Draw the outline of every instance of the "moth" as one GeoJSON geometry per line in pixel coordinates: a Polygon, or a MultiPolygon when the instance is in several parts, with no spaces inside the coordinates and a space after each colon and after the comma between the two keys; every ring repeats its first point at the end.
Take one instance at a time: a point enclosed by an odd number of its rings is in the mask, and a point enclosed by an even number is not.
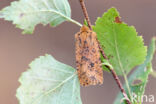
{"type": "Polygon", "coordinates": [[[100,51],[97,39],[97,37],[96,33],[92,31],[86,26],[82,26],[80,30],[75,36],[75,40],[76,56],[76,66],[79,79],[81,85],[84,86],[95,85],[99,84],[103,84],[103,73],[101,63],[100,55],[100,51]]]}

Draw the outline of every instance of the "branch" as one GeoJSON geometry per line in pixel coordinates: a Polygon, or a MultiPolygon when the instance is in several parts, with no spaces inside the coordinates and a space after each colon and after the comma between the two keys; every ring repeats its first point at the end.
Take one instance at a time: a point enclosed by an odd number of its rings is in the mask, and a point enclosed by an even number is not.
{"type": "Polygon", "coordinates": [[[88,26],[90,29],[91,31],[92,29],[92,28],[90,20],[88,15],[87,10],[84,3],[84,0],[79,0],[80,2],[81,7],[83,11],[83,13],[87,22],[88,26]]]}
{"type": "MultiPolygon", "coordinates": [[[[127,104],[131,104],[131,103],[122,85],[119,78],[113,68],[112,70],[109,66],[105,65],[110,71],[119,88],[126,100],[127,104]]],[[[85,5],[84,0],[79,0],[80,2],[81,8],[82,6],[83,13],[87,22],[89,28],[92,30],[91,23],[86,9],[85,5]]],[[[102,55],[105,59],[108,59],[103,50],[101,46],[99,41],[97,39],[98,42],[100,51],[102,55]]]]}
{"type": "MultiPolygon", "coordinates": [[[[120,79],[119,78],[114,70],[115,69],[110,68],[109,66],[105,65],[105,67],[107,67],[111,73],[118,86],[124,97],[127,103],[127,104],[131,104],[131,103],[124,89],[122,84],[121,83],[120,79]]],[[[105,55],[103,50],[102,50],[100,46],[100,51],[102,55],[105,59],[107,59],[106,55],[105,55]]]]}

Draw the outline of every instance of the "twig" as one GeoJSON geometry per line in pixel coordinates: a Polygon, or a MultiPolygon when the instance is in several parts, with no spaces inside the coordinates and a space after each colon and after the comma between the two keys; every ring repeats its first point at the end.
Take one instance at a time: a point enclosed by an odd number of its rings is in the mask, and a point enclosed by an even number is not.
{"type": "Polygon", "coordinates": [[[120,90],[122,93],[127,103],[127,104],[131,104],[131,103],[123,87],[122,86],[122,85],[118,77],[113,69],[109,68],[106,66],[111,72],[113,76],[116,81],[117,84],[120,89],[120,90]]]}
{"type": "MultiPolygon", "coordinates": [[[[131,103],[122,85],[119,78],[113,68],[112,70],[109,66],[105,65],[110,71],[113,76],[113,77],[115,80],[119,88],[126,100],[127,104],[131,104],[131,103]]],[[[86,9],[85,5],[84,0],[79,0],[84,14],[86,20],[88,24],[88,26],[92,31],[91,23],[86,9]]],[[[103,50],[101,46],[99,41],[97,39],[99,46],[99,48],[101,53],[105,59],[108,59],[103,50]]]]}
{"type": "Polygon", "coordinates": [[[90,20],[88,15],[87,10],[84,3],[84,0],[79,0],[80,2],[80,4],[84,14],[86,20],[89,28],[90,28],[91,31],[92,29],[92,28],[90,20]]]}
{"type": "Polygon", "coordinates": [[[104,59],[108,59],[103,50],[101,46],[99,40],[98,42],[98,38],[97,40],[99,47],[101,53],[104,58],[104,59]]]}
{"type": "MultiPolygon", "coordinates": [[[[131,104],[131,103],[122,85],[119,78],[114,70],[115,69],[110,68],[109,66],[105,65],[105,67],[107,67],[111,73],[115,80],[117,84],[125,99],[127,103],[127,104],[131,104]]],[[[100,50],[103,57],[106,55],[102,53],[104,53],[104,52],[101,48],[100,50]]],[[[108,57],[105,58],[106,60],[107,58],[108,57]]]]}

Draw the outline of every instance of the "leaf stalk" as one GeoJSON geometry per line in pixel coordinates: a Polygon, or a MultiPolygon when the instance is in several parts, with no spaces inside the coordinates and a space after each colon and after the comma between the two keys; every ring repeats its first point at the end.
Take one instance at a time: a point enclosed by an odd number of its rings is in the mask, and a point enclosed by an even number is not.
{"type": "Polygon", "coordinates": [[[81,24],[73,19],[69,18],[66,18],[67,20],[81,27],[82,27],[82,24],[81,24]]]}

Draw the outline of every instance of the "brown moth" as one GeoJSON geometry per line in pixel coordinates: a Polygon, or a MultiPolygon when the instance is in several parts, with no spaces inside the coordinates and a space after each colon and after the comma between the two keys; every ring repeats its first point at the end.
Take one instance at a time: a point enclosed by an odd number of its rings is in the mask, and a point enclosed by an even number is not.
{"type": "Polygon", "coordinates": [[[103,82],[103,73],[101,63],[100,56],[100,52],[98,44],[97,39],[96,33],[92,31],[86,26],[82,26],[79,32],[75,35],[76,53],[76,64],[79,80],[81,85],[84,86],[100,84],[104,83],[103,82]]]}

